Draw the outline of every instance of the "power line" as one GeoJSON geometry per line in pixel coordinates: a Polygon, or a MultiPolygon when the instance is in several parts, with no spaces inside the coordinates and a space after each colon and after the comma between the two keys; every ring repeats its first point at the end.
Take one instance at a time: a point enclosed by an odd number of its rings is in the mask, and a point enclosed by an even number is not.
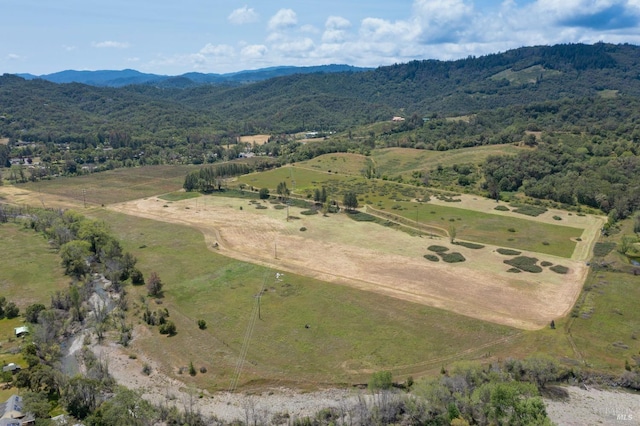
{"type": "Polygon", "coordinates": [[[257,296],[255,296],[256,302],[253,307],[244,337],[243,343],[237,363],[233,375],[231,383],[228,390],[229,392],[233,392],[236,390],[240,376],[248,351],[248,349],[255,326],[255,324],[260,315],[260,300],[266,284],[268,273],[265,273],[262,285],[257,296]]]}

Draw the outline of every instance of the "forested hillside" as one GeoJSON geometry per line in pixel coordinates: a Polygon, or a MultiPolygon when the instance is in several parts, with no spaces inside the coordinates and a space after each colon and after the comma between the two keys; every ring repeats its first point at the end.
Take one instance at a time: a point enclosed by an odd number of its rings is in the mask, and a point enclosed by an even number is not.
{"type": "MultiPolygon", "coordinates": [[[[496,197],[502,192],[520,191],[531,197],[549,199],[567,205],[589,205],[623,218],[640,206],[640,182],[637,174],[640,109],[640,47],[599,43],[594,45],[568,45],[527,47],[481,57],[452,61],[416,61],[360,72],[317,73],[282,76],[239,86],[181,84],[178,77],[173,83],[132,85],[116,89],[78,84],[60,84],[8,75],[0,76],[0,136],[9,142],[0,145],[0,165],[9,166],[12,159],[24,162],[38,158],[41,165],[27,173],[21,169],[4,172],[4,176],[17,181],[143,164],[180,163],[209,163],[237,157],[244,152],[277,157],[283,162],[304,160],[324,153],[352,151],[367,154],[376,148],[402,147],[441,151],[490,144],[517,143],[531,147],[518,157],[491,157],[480,171],[448,182],[496,197]],[[275,135],[262,147],[238,144],[238,136],[260,133],[275,135]],[[326,136],[324,141],[306,145],[291,135],[312,130],[326,136]],[[406,118],[403,122],[391,123],[393,115],[406,118]]],[[[442,182],[437,170],[416,170],[416,176],[430,175],[432,179],[415,179],[418,184],[442,182]]]]}

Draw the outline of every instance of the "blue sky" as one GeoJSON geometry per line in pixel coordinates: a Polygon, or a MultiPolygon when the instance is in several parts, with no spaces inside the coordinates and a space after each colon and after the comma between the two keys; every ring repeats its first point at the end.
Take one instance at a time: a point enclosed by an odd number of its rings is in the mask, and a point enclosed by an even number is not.
{"type": "Polygon", "coordinates": [[[277,1],[257,0],[185,0],[168,2],[163,0],[0,0],[0,73],[20,73],[45,74],[69,69],[88,70],[133,68],[145,72],[174,75],[192,71],[222,73],[282,65],[308,66],[334,63],[373,67],[419,59],[452,59],[498,52],[523,46],[581,42],[585,43],[604,42],[640,44],[640,0],[509,0],[499,1],[477,0],[304,0],[277,1]]]}

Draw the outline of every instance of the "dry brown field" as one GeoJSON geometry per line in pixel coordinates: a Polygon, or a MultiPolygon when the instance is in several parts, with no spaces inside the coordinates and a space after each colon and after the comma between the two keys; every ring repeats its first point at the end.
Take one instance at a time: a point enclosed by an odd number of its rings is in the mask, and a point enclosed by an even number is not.
{"type": "MultiPolygon", "coordinates": [[[[353,221],[341,214],[326,217],[301,215],[299,209],[291,208],[290,214],[298,219],[286,221],[286,211],[274,209],[270,203],[262,203],[268,208],[259,210],[245,199],[208,197],[172,202],[152,197],[108,206],[113,210],[131,215],[167,222],[189,225],[202,231],[210,248],[230,257],[271,267],[290,272],[447,310],[467,316],[528,330],[538,329],[563,316],[571,309],[580,291],[588,269],[581,255],[573,259],[523,252],[540,260],[567,266],[570,271],[563,276],[546,269],[540,274],[525,273],[515,274],[507,272],[503,261],[506,257],[496,252],[497,247],[487,246],[480,250],[451,245],[448,240],[413,236],[377,225],[353,221]],[[434,263],[423,258],[431,244],[443,245],[463,254],[467,261],[458,264],[434,263]]],[[[586,230],[584,236],[593,235],[593,230],[586,230]]],[[[595,219],[592,228],[600,223],[595,219]]]]}

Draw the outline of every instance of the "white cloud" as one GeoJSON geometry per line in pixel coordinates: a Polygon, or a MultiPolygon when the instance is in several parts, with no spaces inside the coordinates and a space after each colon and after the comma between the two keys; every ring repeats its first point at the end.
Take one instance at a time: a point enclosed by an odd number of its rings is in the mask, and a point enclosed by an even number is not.
{"type": "Polygon", "coordinates": [[[98,48],[112,48],[125,49],[130,47],[130,44],[127,42],[107,41],[103,41],[101,42],[94,42],[93,41],[92,46],[98,48]]]}
{"type": "Polygon", "coordinates": [[[233,47],[225,44],[215,45],[209,43],[203,47],[198,53],[205,55],[218,56],[231,56],[235,54],[233,47]]]}
{"type": "Polygon", "coordinates": [[[72,45],[62,45],[62,48],[67,51],[73,51],[77,49],[77,47],[72,45]]]}
{"type": "Polygon", "coordinates": [[[239,25],[257,22],[259,19],[259,15],[254,9],[249,7],[245,5],[241,8],[236,9],[229,15],[227,19],[233,24],[239,25]]]}
{"type": "Polygon", "coordinates": [[[244,47],[241,51],[242,56],[248,58],[260,58],[264,56],[268,52],[268,48],[264,45],[249,45],[244,47]]]}
{"type": "Polygon", "coordinates": [[[12,61],[17,60],[23,59],[23,57],[17,54],[11,53],[7,55],[7,59],[12,61]]]}
{"type": "Polygon", "coordinates": [[[348,36],[347,30],[351,28],[351,22],[343,17],[337,16],[330,16],[325,23],[325,30],[322,36],[322,41],[325,43],[340,43],[346,41],[348,36]]]}
{"type": "Polygon", "coordinates": [[[297,23],[297,16],[295,12],[291,9],[281,9],[269,20],[268,27],[269,30],[274,31],[281,30],[294,27],[297,23]]]}
{"type": "Polygon", "coordinates": [[[420,29],[420,41],[428,43],[438,43],[456,41],[460,41],[462,33],[470,27],[473,23],[473,6],[464,2],[464,0],[416,0],[413,7],[415,20],[420,29]]]}
{"type": "Polygon", "coordinates": [[[288,40],[281,43],[273,46],[273,49],[280,51],[283,55],[288,57],[295,56],[308,53],[314,49],[315,45],[313,41],[309,38],[304,38],[302,39],[298,39],[288,40]]]}

